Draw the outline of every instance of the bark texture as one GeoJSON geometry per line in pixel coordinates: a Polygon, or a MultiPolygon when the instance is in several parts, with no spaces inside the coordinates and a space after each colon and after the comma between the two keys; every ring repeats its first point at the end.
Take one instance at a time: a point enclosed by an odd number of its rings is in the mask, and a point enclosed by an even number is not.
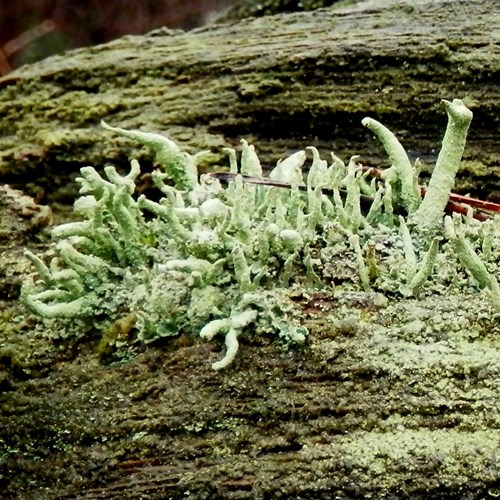
{"type": "MultiPolygon", "coordinates": [[[[47,331],[18,304],[19,284],[29,270],[22,248],[43,248],[48,243],[44,228],[50,218],[48,212],[6,187],[0,193],[0,488],[3,498],[268,499],[396,498],[429,499],[498,497],[500,489],[500,327],[486,295],[452,296],[424,292],[418,300],[337,289],[296,294],[297,310],[311,333],[307,347],[290,351],[265,338],[243,337],[235,365],[223,372],[212,371],[209,364],[220,356],[220,348],[188,336],[148,348],[133,346],[134,358],[127,360],[115,350],[120,342],[131,342],[124,324],[103,338],[49,340],[47,331]]],[[[494,0],[469,2],[376,0],[339,10],[321,10],[246,20],[187,33],[159,31],[144,37],[128,37],[100,47],[76,51],[21,69],[0,82],[0,177],[53,201],[70,201],[72,191],[65,185],[81,165],[126,164],[128,155],[140,158],[145,166],[150,158],[133,144],[105,133],[97,124],[102,117],[113,125],[168,133],[191,150],[211,148],[216,163],[222,147],[247,137],[270,163],[286,152],[314,144],[342,155],[361,153],[365,160],[381,164],[386,156],[359,123],[366,114],[387,123],[415,155],[435,155],[446,119],[439,105],[440,98],[464,98],[475,113],[462,172],[463,188],[494,191],[500,166],[499,115],[500,25],[494,0]]]]}
{"type": "Polygon", "coordinates": [[[102,46],[80,50],[21,69],[0,81],[0,179],[15,184],[45,186],[49,199],[63,199],[67,178],[89,163],[97,167],[109,161],[125,165],[128,156],[146,157],[128,142],[110,136],[97,125],[103,118],[113,125],[165,132],[191,150],[212,149],[215,163],[221,160],[220,148],[247,138],[270,164],[289,152],[313,144],[325,152],[333,151],[344,157],[361,153],[363,162],[384,163],[385,155],[360,122],[367,114],[387,124],[396,132],[412,155],[431,165],[440,144],[445,118],[439,100],[462,97],[475,113],[463,167],[461,189],[495,191],[500,164],[499,115],[500,46],[498,17],[495,0],[455,3],[438,0],[381,0],[363,2],[344,9],[326,9],[258,18],[186,32],[160,30],[143,37],[126,37],[102,46]]]}

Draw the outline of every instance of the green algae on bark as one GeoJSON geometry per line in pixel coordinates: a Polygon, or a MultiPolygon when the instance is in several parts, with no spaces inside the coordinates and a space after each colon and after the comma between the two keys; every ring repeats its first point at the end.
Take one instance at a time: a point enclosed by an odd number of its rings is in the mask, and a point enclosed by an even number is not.
{"type": "MultiPolygon", "coordinates": [[[[243,135],[258,148],[264,167],[290,152],[315,144],[323,155],[333,149],[344,158],[353,151],[363,151],[368,159],[378,165],[387,161],[359,123],[364,116],[373,116],[402,136],[412,159],[418,156],[426,164],[433,164],[444,120],[435,120],[441,99],[462,95],[476,116],[457,185],[473,195],[498,190],[499,161],[498,136],[500,110],[496,82],[500,75],[499,26],[492,14],[496,7],[496,0],[467,1],[451,11],[447,1],[378,0],[335,11],[326,10],[278,15],[224,25],[213,26],[187,33],[159,31],[143,37],[127,37],[99,47],[82,49],[17,70],[0,83],[0,179],[20,185],[45,186],[48,199],[70,202],[69,182],[83,165],[101,165],[104,159],[126,169],[134,145],[128,140],[111,138],[103,144],[98,124],[102,118],[121,128],[166,131],[189,152],[211,149],[213,156],[206,162],[221,163],[220,147],[237,144],[243,135]]],[[[144,169],[150,167],[154,156],[141,151],[137,157],[144,169]]]]}

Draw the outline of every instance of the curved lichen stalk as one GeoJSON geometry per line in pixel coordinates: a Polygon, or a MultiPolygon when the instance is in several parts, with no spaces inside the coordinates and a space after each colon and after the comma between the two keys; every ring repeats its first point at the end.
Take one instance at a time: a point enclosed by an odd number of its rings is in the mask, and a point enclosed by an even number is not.
{"type": "Polygon", "coordinates": [[[455,99],[451,102],[442,100],[448,115],[448,124],[439,155],[423,201],[411,220],[414,225],[418,226],[422,233],[427,234],[437,230],[443,221],[443,213],[455,183],[455,179],[465,147],[467,134],[472,118],[472,113],[459,99],[455,99]]]}
{"type": "Polygon", "coordinates": [[[392,166],[383,173],[383,179],[392,185],[399,183],[399,194],[403,206],[409,214],[413,214],[419,207],[421,202],[420,191],[418,184],[418,178],[416,170],[411,164],[406,152],[393,133],[386,127],[379,122],[371,118],[366,118],[362,120],[362,124],[368,128],[375,134],[382,144],[388,155],[392,166]]]}
{"type": "Polygon", "coordinates": [[[165,167],[166,172],[173,181],[176,187],[181,190],[188,190],[192,189],[196,186],[198,174],[196,166],[198,160],[205,152],[200,153],[196,156],[192,156],[187,153],[181,151],[175,142],[162,135],[143,132],[134,130],[132,131],[116,127],[111,127],[103,120],[100,124],[106,129],[134,140],[150,148],[155,152],[156,158],[159,164],[165,167]]]}

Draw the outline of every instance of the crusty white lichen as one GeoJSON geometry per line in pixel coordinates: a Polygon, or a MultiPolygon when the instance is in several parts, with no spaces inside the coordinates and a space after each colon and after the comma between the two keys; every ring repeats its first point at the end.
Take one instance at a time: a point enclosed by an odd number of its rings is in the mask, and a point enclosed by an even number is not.
{"type": "Polygon", "coordinates": [[[500,293],[496,282],[499,232],[493,227],[466,217],[461,225],[445,218],[444,211],[462,153],[471,114],[461,101],[445,102],[449,123],[435,172],[422,201],[418,184],[418,173],[394,135],[388,129],[372,119],[363,120],[385,147],[393,166],[379,180],[369,180],[354,156],[347,165],[334,155],[330,164],[320,158],[318,151],[311,147],[312,162],[307,175],[302,174],[307,152],[300,151],[280,162],[269,174],[269,179],[290,184],[290,189],[247,183],[244,176],[262,176],[262,169],[254,147],[243,140],[240,162],[235,151],[228,148],[230,173],[235,174],[226,186],[210,175],[197,176],[196,166],[199,157],[182,152],[174,142],[160,135],[103,126],[107,129],[134,139],[152,148],[162,169],[153,172],[153,179],[162,196],[158,202],[135,194],[135,182],[141,171],[138,162],[132,161],[130,172],[122,177],[111,167],[104,168],[104,177],[91,167],[84,168],[79,179],[81,197],[74,205],[83,220],[57,226],[53,232],[54,245],[46,259],[27,253],[39,275],[24,285],[22,296],[28,307],[45,318],[93,318],[99,327],[134,312],[139,339],[145,342],[190,331],[210,340],[224,334],[227,354],[212,365],[215,370],[227,367],[234,359],[242,333],[275,333],[287,343],[302,343],[308,332],[291,318],[292,304],[287,295],[289,288],[300,287],[310,290],[323,287],[372,290],[406,296],[421,293],[442,293],[455,287],[489,289],[496,310],[500,310],[500,293]]]}

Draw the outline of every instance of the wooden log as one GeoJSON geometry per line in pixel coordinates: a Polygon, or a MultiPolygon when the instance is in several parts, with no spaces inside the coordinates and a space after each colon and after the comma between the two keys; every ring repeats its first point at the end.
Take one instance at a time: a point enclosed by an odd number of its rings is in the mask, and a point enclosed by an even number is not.
{"type": "MultiPolygon", "coordinates": [[[[18,303],[12,272],[27,273],[22,247],[38,245],[29,220],[19,229],[15,219],[24,198],[6,193],[0,199],[8,208],[9,224],[0,241],[0,277],[9,276],[9,287],[0,289],[0,489],[7,498],[163,498],[221,499],[290,498],[316,499],[349,498],[484,498],[498,495],[500,437],[498,411],[500,400],[500,327],[485,295],[431,295],[412,300],[334,288],[295,296],[300,321],[311,331],[309,343],[303,350],[286,350],[270,339],[243,337],[235,365],[222,372],[213,372],[209,364],[220,356],[220,348],[202,341],[183,338],[163,346],[140,348],[134,359],[109,365],[97,362],[95,337],[52,342],[18,303]]],[[[75,51],[16,71],[0,83],[0,178],[21,185],[43,186],[50,200],[64,199],[62,186],[83,164],[126,163],[128,156],[139,156],[146,166],[150,157],[131,143],[109,135],[96,125],[102,117],[113,125],[165,132],[192,151],[212,147],[216,162],[220,148],[247,136],[270,164],[287,151],[315,144],[343,155],[361,152],[366,162],[383,163],[386,157],[359,122],[367,114],[387,123],[414,154],[434,156],[446,121],[438,100],[461,96],[473,108],[475,115],[462,172],[463,186],[494,190],[499,166],[498,115],[499,31],[494,0],[454,3],[442,0],[376,0],[339,10],[323,10],[247,20],[186,33],[158,31],[145,37],[128,37],[103,46],[75,51]]],[[[127,335],[127,325],[121,322],[108,336],[127,335]]]]}
{"type": "Polygon", "coordinates": [[[192,151],[209,148],[214,152],[213,163],[221,164],[221,147],[237,144],[242,136],[255,144],[265,163],[270,165],[291,151],[315,144],[324,154],[332,150],[344,157],[361,153],[364,163],[387,164],[385,154],[360,123],[367,114],[389,125],[412,155],[431,165],[439,148],[445,119],[440,99],[463,98],[475,113],[459,183],[461,189],[480,195],[496,190],[499,166],[499,26],[494,13],[496,0],[481,0],[451,5],[444,1],[377,0],[339,9],[326,9],[259,18],[208,27],[190,32],[159,30],[146,36],[126,37],[102,46],[79,50],[20,69],[0,81],[0,180],[20,185],[44,186],[49,199],[64,199],[66,181],[83,165],[100,166],[109,161],[125,166],[129,156],[139,157],[147,167],[149,158],[134,145],[105,133],[98,125],[102,118],[114,125],[166,133],[192,151]]]}

